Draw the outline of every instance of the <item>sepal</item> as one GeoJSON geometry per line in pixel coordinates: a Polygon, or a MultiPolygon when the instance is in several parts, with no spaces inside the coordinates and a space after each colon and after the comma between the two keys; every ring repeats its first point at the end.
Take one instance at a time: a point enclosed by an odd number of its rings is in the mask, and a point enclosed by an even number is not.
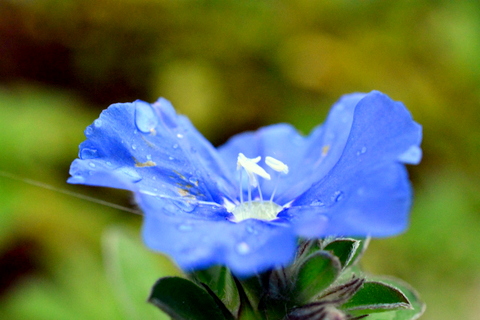
{"type": "Polygon", "coordinates": [[[222,302],[233,314],[237,314],[240,304],[240,300],[238,290],[231,272],[225,266],[214,266],[207,269],[195,271],[189,274],[189,277],[198,284],[208,287],[215,296],[222,301],[222,302]]]}
{"type": "Polygon", "coordinates": [[[400,290],[395,287],[385,283],[376,281],[366,281],[363,285],[346,303],[341,306],[341,309],[352,315],[357,316],[368,315],[374,313],[382,312],[399,309],[412,309],[410,302],[406,296],[400,290]]]}
{"type": "Polygon", "coordinates": [[[348,266],[352,260],[353,257],[355,256],[360,245],[360,241],[350,238],[339,238],[341,239],[336,239],[332,241],[325,246],[324,250],[329,251],[339,259],[343,269],[348,266]]]}
{"type": "Polygon", "coordinates": [[[222,310],[218,307],[217,303],[207,291],[194,283],[186,279],[178,277],[165,277],[158,280],[153,287],[149,297],[148,301],[166,313],[175,320],[225,320],[222,310]]]}
{"type": "Polygon", "coordinates": [[[334,282],[340,274],[342,266],[340,261],[337,257],[326,251],[318,251],[307,258],[304,263],[299,266],[292,297],[297,303],[302,304],[308,303],[314,298],[318,296],[334,282]]]}

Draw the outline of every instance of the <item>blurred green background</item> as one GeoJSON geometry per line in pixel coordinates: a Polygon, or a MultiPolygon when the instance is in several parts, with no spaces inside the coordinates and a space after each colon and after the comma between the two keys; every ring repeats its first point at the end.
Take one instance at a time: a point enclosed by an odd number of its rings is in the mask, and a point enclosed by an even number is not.
{"type": "MultiPolygon", "coordinates": [[[[290,122],[304,134],[323,121],[331,105],[343,94],[358,91],[380,90],[405,103],[424,130],[424,158],[420,166],[409,167],[416,194],[409,232],[395,238],[374,240],[363,261],[366,270],[379,274],[389,274],[406,280],[420,292],[428,307],[422,320],[477,319],[480,312],[480,93],[480,1],[469,1],[277,0],[2,0],[0,6],[0,170],[57,187],[131,207],[128,193],[114,190],[66,185],[69,164],[77,156],[78,144],[84,140],[83,131],[108,104],[140,99],[152,102],[159,96],[165,96],[217,146],[238,132],[277,122],[290,122]]],[[[142,217],[7,178],[0,177],[0,319],[161,319],[160,313],[144,302],[155,277],[178,273],[165,257],[147,252],[138,240],[142,217]]]]}

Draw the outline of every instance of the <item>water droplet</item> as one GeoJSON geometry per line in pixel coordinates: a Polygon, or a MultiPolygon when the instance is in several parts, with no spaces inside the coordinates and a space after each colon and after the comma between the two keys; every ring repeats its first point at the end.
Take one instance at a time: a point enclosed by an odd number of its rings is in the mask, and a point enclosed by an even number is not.
{"type": "Polygon", "coordinates": [[[89,166],[93,168],[95,168],[96,167],[95,163],[91,162],[89,162],[89,166]]]}
{"type": "Polygon", "coordinates": [[[106,164],[107,166],[111,167],[114,165],[109,161],[107,161],[106,164]]]}
{"type": "Polygon", "coordinates": [[[135,106],[135,124],[139,131],[146,133],[150,133],[154,130],[158,123],[158,118],[154,110],[151,105],[142,101],[138,100],[134,102],[135,106]]]}
{"type": "Polygon", "coordinates": [[[311,202],[311,206],[316,206],[321,207],[325,206],[324,202],[319,199],[315,199],[315,200],[311,202]]]}
{"type": "Polygon", "coordinates": [[[98,154],[97,150],[88,148],[83,148],[80,152],[80,158],[83,159],[91,159],[98,158],[98,154]]]}
{"type": "Polygon", "coordinates": [[[174,144],[173,147],[173,149],[176,149],[180,146],[178,144],[174,144]]]}
{"type": "Polygon", "coordinates": [[[96,119],[94,122],[94,126],[98,128],[102,126],[103,123],[102,122],[100,119],[96,119]]]}
{"type": "Polygon", "coordinates": [[[357,151],[356,155],[359,156],[362,154],[365,154],[367,150],[368,149],[364,146],[358,151],[357,151]]]}
{"type": "Polygon", "coordinates": [[[251,234],[258,234],[258,231],[251,226],[247,226],[246,228],[247,232],[249,232],[251,234]]]}
{"type": "Polygon", "coordinates": [[[242,255],[248,254],[251,250],[249,245],[245,242],[240,242],[236,247],[237,252],[242,255]]]}
{"type": "Polygon", "coordinates": [[[154,176],[153,175],[152,180],[157,180],[157,178],[158,177],[154,176]]]}
{"type": "Polygon", "coordinates": [[[178,133],[177,136],[177,138],[182,139],[184,137],[183,134],[178,133]]]}
{"type": "Polygon", "coordinates": [[[90,126],[88,126],[85,130],[85,132],[84,132],[87,137],[92,135],[94,131],[94,129],[90,126]]]}
{"type": "Polygon", "coordinates": [[[143,179],[142,178],[139,174],[137,174],[139,173],[132,168],[128,167],[124,167],[120,169],[120,171],[129,177],[132,181],[133,182],[137,182],[143,179]]]}
{"type": "Polygon", "coordinates": [[[81,184],[85,182],[85,178],[83,176],[77,175],[78,176],[73,176],[70,178],[68,180],[69,183],[77,184],[81,184]]]}
{"type": "Polygon", "coordinates": [[[169,155],[169,160],[174,160],[174,158],[170,156],[169,155]]]}
{"type": "MultiPolygon", "coordinates": [[[[164,209],[169,213],[176,213],[174,212],[178,211],[174,205],[170,203],[166,204],[163,208],[164,209]]],[[[155,197],[159,200],[162,201],[164,201],[164,199],[160,197],[155,197]]]]}
{"type": "Polygon", "coordinates": [[[199,203],[193,200],[182,200],[184,199],[176,201],[174,203],[177,207],[183,211],[188,213],[194,211],[198,204],[199,203]]]}
{"type": "Polygon", "coordinates": [[[134,151],[135,150],[137,149],[137,146],[134,144],[132,144],[131,147],[134,151]]]}
{"type": "Polygon", "coordinates": [[[342,200],[344,196],[344,193],[341,191],[336,191],[332,196],[332,201],[338,202],[342,200]]]}
{"type": "Polygon", "coordinates": [[[148,154],[147,156],[146,154],[146,159],[150,161],[151,159],[152,161],[152,155],[148,154]]]}
{"type": "Polygon", "coordinates": [[[416,146],[411,146],[409,149],[399,156],[398,160],[405,163],[410,164],[418,164],[422,157],[422,151],[420,147],[416,146]]]}
{"type": "Polygon", "coordinates": [[[178,226],[178,230],[183,231],[189,231],[193,229],[194,228],[190,225],[186,224],[181,224],[178,226]]]}

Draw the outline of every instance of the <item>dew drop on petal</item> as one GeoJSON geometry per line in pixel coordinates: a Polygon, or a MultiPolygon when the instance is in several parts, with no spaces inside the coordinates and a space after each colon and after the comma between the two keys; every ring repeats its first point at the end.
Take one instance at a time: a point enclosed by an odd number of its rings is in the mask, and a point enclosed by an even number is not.
{"type": "Polygon", "coordinates": [[[129,167],[124,167],[119,170],[124,174],[133,182],[137,182],[143,179],[142,178],[134,169],[133,169],[129,167]]]}
{"type": "Polygon", "coordinates": [[[98,128],[102,126],[103,122],[102,124],[102,120],[98,119],[97,118],[94,122],[94,126],[98,128]]]}
{"type": "Polygon", "coordinates": [[[170,156],[169,157],[168,159],[170,160],[174,160],[174,158],[170,156]]]}
{"type": "Polygon", "coordinates": [[[341,191],[336,191],[332,196],[332,201],[337,202],[341,201],[343,199],[344,195],[345,194],[341,191]]]}
{"type": "Polygon", "coordinates": [[[186,224],[181,224],[179,225],[178,226],[178,230],[181,231],[189,231],[193,229],[194,228],[190,225],[186,224]]]}
{"type": "Polygon", "coordinates": [[[251,226],[247,226],[246,229],[248,233],[253,234],[258,234],[258,232],[255,228],[251,226]]]}
{"type": "Polygon", "coordinates": [[[108,167],[112,167],[114,165],[109,161],[107,161],[106,164],[108,167]]]}
{"type": "Polygon", "coordinates": [[[137,146],[134,144],[132,144],[131,147],[134,151],[135,150],[137,149],[137,146]]]}
{"type": "Polygon", "coordinates": [[[174,204],[181,210],[188,213],[194,211],[198,204],[196,201],[188,200],[178,200],[180,201],[175,201],[174,204]]]}
{"type": "Polygon", "coordinates": [[[146,154],[146,158],[148,161],[152,160],[152,155],[148,154],[147,156],[146,154]]]}
{"type": "Polygon", "coordinates": [[[249,253],[250,251],[251,250],[249,245],[245,242],[241,242],[237,244],[236,249],[239,254],[244,255],[249,253]]]}
{"type": "Polygon", "coordinates": [[[174,144],[173,147],[173,149],[176,149],[180,146],[178,144],[174,144]]]}
{"type": "Polygon", "coordinates": [[[84,148],[80,150],[80,158],[83,159],[91,159],[98,158],[98,154],[97,150],[88,148],[84,148]]]}
{"type": "Polygon", "coordinates": [[[324,202],[318,199],[314,199],[316,200],[312,201],[310,205],[313,206],[321,207],[325,206],[324,202]]]}
{"type": "Polygon", "coordinates": [[[73,177],[69,178],[69,182],[72,183],[76,184],[80,184],[85,182],[85,178],[82,176],[78,175],[76,176],[71,176],[73,177]]]}
{"type": "Polygon", "coordinates": [[[417,164],[420,162],[422,155],[422,151],[420,147],[416,146],[412,146],[399,156],[398,160],[405,163],[410,164],[417,164]]]}
{"type": "Polygon", "coordinates": [[[89,162],[89,166],[93,168],[95,168],[96,167],[95,163],[91,162],[89,162]]]}
{"type": "Polygon", "coordinates": [[[184,137],[183,134],[178,133],[177,136],[177,138],[182,139],[184,137]]]}
{"type": "Polygon", "coordinates": [[[138,100],[134,102],[135,106],[135,124],[139,131],[143,133],[149,133],[153,131],[157,125],[159,120],[155,112],[155,111],[151,105],[142,101],[138,100]]]}
{"type": "Polygon", "coordinates": [[[366,153],[367,149],[368,148],[364,146],[358,151],[357,152],[357,156],[361,155],[366,153]]]}
{"type": "Polygon", "coordinates": [[[85,132],[84,132],[87,137],[92,135],[94,131],[94,129],[90,126],[88,126],[85,130],[85,132]]]}

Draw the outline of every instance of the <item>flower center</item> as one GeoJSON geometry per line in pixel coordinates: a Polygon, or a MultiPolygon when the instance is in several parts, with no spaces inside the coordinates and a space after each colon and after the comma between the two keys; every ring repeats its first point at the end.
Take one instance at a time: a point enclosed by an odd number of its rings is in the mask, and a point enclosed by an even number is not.
{"type": "Polygon", "coordinates": [[[247,219],[257,219],[261,220],[270,221],[276,219],[277,214],[284,208],[279,205],[270,201],[248,201],[236,206],[232,213],[235,217],[235,221],[238,222],[247,219]]]}
{"type": "MultiPolygon", "coordinates": [[[[283,207],[273,202],[273,198],[275,194],[278,184],[278,179],[269,201],[264,201],[257,176],[270,180],[271,176],[261,167],[258,164],[262,157],[248,158],[241,153],[240,153],[237,160],[237,168],[240,172],[240,204],[238,205],[231,211],[235,218],[235,222],[239,222],[246,219],[256,219],[268,221],[274,220],[283,207]],[[248,201],[244,202],[243,195],[243,171],[247,172],[248,180],[248,201]],[[260,200],[252,200],[252,189],[258,188],[260,200]]],[[[277,176],[281,173],[286,174],[288,173],[288,166],[282,162],[274,158],[266,156],[265,160],[265,164],[272,169],[277,172],[277,176]]]]}

